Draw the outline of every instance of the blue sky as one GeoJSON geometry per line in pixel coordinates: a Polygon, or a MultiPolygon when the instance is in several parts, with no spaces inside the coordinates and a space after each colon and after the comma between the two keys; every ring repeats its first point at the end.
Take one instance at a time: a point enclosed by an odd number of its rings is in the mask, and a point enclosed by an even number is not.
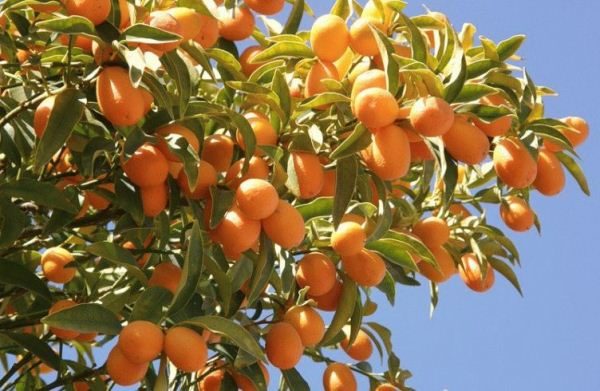
{"type": "MultiPolygon", "coordinates": [[[[600,126],[597,92],[600,82],[591,76],[598,71],[600,55],[594,46],[600,36],[596,28],[600,5],[597,1],[519,0],[469,0],[453,1],[431,0],[424,3],[430,9],[446,13],[458,30],[464,22],[473,22],[478,28],[478,33],[496,41],[521,33],[529,36],[520,53],[535,82],[555,88],[561,96],[547,99],[547,115],[558,118],[569,115],[586,117],[592,129],[587,143],[579,151],[594,197],[588,198],[580,192],[575,182],[569,179],[567,189],[556,198],[534,197],[533,204],[543,224],[543,233],[509,234],[520,248],[523,266],[518,273],[525,295],[522,299],[501,276],[491,292],[481,295],[470,292],[458,278],[440,288],[440,304],[433,318],[429,319],[428,288],[399,287],[396,307],[381,306],[373,318],[393,329],[394,347],[404,367],[412,371],[414,376],[408,384],[417,390],[440,391],[600,390],[600,365],[597,334],[600,329],[600,295],[596,288],[600,271],[600,260],[596,253],[600,215],[600,202],[596,194],[600,184],[600,155],[594,153],[600,146],[596,131],[600,126]]],[[[321,389],[322,365],[310,365],[305,358],[301,369],[314,389],[321,389]]],[[[318,15],[327,12],[334,1],[308,1],[318,15]]],[[[412,16],[423,13],[422,1],[410,1],[406,13],[412,16]]],[[[498,225],[497,211],[489,210],[490,221],[498,225]]]]}

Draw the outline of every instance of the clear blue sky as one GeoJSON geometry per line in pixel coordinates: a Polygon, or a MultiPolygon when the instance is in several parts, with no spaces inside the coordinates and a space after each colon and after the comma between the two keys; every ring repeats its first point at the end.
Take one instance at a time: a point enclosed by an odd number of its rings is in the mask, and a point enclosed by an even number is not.
{"type": "MultiPolygon", "coordinates": [[[[567,2],[556,0],[466,0],[454,1],[430,0],[423,3],[429,8],[446,13],[458,30],[465,21],[478,25],[478,33],[497,41],[519,33],[527,34],[528,38],[521,51],[525,64],[535,81],[555,88],[561,96],[547,100],[547,115],[555,117],[577,115],[587,118],[592,128],[588,142],[579,150],[592,190],[593,198],[585,197],[571,179],[567,190],[556,198],[534,197],[533,204],[543,223],[543,234],[511,234],[521,252],[523,267],[518,272],[525,294],[523,299],[500,277],[491,293],[480,295],[472,293],[457,278],[441,287],[440,305],[433,318],[429,319],[428,288],[398,287],[396,308],[380,307],[374,318],[392,329],[394,346],[403,366],[411,370],[414,376],[408,384],[420,391],[441,391],[600,390],[600,366],[598,336],[600,328],[600,294],[597,290],[600,262],[597,252],[600,212],[600,175],[597,169],[600,165],[600,139],[596,136],[600,125],[597,91],[600,86],[597,75],[600,64],[600,54],[595,46],[600,36],[596,28],[600,5],[598,1],[574,0],[567,2]]],[[[322,389],[321,378],[323,366],[304,363],[301,372],[309,379],[313,389],[322,389]]],[[[334,4],[332,0],[307,0],[318,15],[326,12],[334,4]]],[[[409,1],[408,15],[423,13],[422,1],[409,1]]],[[[497,224],[497,211],[490,210],[491,220],[497,224]]]]}

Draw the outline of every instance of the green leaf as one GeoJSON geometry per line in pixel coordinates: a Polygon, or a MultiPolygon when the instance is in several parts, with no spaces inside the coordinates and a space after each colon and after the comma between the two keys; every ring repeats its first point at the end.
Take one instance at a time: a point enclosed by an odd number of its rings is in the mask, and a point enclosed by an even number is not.
{"type": "Polygon", "coordinates": [[[395,298],[396,292],[394,279],[389,271],[387,271],[383,281],[377,286],[377,289],[384,293],[390,305],[394,306],[395,302],[395,298]]]}
{"type": "Polygon", "coordinates": [[[69,16],[67,17],[61,17],[38,22],[36,25],[39,29],[52,32],[77,35],[82,34],[93,36],[97,35],[93,23],[88,19],[81,16],[69,16]]]}
{"type": "Polygon", "coordinates": [[[459,103],[467,103],[477,101],[481,98],[486,96],[497,92],[497,90],[484,84],[466,84],[454,100],[454,102],[459,103]]]}
{"type": "Polygon", "coordinates": [[[56,370],[59,370],[61,365],[61,359],[47,344],[34,335],[4,331],[1,331],[0,334],[16,343],[24,348],[49,366],[56,370]]]}
{"type": "Polygon", "coordinates": [[[21,198],[27,201],[32,201],[39,205],[62,210],[74,214],[78,213],[78,208],[67,200],[63,193],[50,183],[37,181],[30,179],[21,179],[15,182],[6,182],[0,185],[0,193],[9,197],[21,198]]]}
{"type": "Polygon", "coordinates": [[[118,266],[125,267],[131,275],[143,283],[147,285],[147,277],[139,267],[136,262],[133,256],[130,252],[111,242],[105,242],[97,242],[87,247],[86,251],[91,254],[102,258],[118,266]]]}
{"type": "Polygon", "coordinates": [[[338,160],[336,163],[336,189],[333,207],[333,221],[334,227],[337,227],[345,214],[354,194],[356,186],[358,175],[359,164],[355,156],[350,156],[338,160]]]}
{"type": "Polygon", "coordinates": [[[277,58],[286,58],[290,57],[295,58],[311,58],[315,56],[311,49],[307,47],[304,43],[292,42],[278,42],[273,45],[265,49],[253,58],[253,62],[256,63],[265,62],[277,58]]]}
{"type": "Polygon", "coordinates": [[[259,298],[273,273],[275,266],[275,260],[276,256],[273,252],[273,246],[272,244],[265,234],[261,234],[259,249],[260,247],[260,252],[255,262],[249,287],[250,291],[248,295],[248,302],[250,306],[259,298]]]}
{"type": "Polygon", "coordinates": [[[499,62],[487,59],[483,60],[479,60],[469,64],[467,68],[467,79],[473,79],[478,77],[495,68],[503,67],[503,64],[499,62]]]}
{"type": "Polygon", "coordinates": [[[191,75],[186,64],[176,52],[177,51],[171,51],[161,56],[160,60],[168,74],[175,82],[177,88],[179,100],[178,102],[180,117],[185,115],[192,91],[191,75]]]}
{"type": "Polygon", "coordinates": [[[399,87],[399,67],[398,62],[395,61],[392,55],[395,54],[395,50],[386,34],[375,28],[371,25],[370,27],[375,36],[378,48],[383,64],[386,75],[387,89],[395,96],[399,87]]]}
{"type": "Polygon", "coordinates": [[[526,35],[516,35],[508,39],[500,42],[497,46],[497,51],[500,61],[504,61],[510,58],[514,54],[515,54],[523,43],[526,38],[526,35]]]}
{"type": "Polygon", "coordinates": [[[223,313],[228,314],[230,309],[230,304],[233,292],[232,286],[232,282],[226,272],[226,270],[223,270],[218,264],[211,256],[207,256],[204,260],[204,266],[208,274],[212,275],[217,284],[217,288],[220,300],[223,307],[223,313]]]}
{"type": "Polygon", "coordinates": [[[379,240],[371,242],[366,245],[366,248],[376,251],[389,261],[413,271],[418,271],[418,268],[408,252],[400,241],[392,239],[379,239],[379,240]]]}
{"type": "Polygon", "coordinates": [[[211,210],[210,229],[215,229],[220,223],[225,215],[230,209],[234,202],[235,197],[235,193],[229,189],[225,189],[218,187],[211,187],[210,191],[212,202],[211,210]]]}
{"type": "Polygon", "coordinates": [[[122,32],[121,36],[121,40],[131,43],[158,44],[163,43],[176,42],[181,40],[181,36],[146,24],[134,24],[122,32]]]}
{"type": "Polygon", "coordinates": [[[295,34],[297,33],[301,23],[304,11],[305,5],[305,0],[296,0],[292,3],[294,4],[289,16],[281,33],[284,34],[295,34]]]}
{"type": "Polygon", "coordinates": [[[294,368],[290,369],[281,371],[287,388],[291,391],[310,391],[310,387],[300,373],[294,368]]]}
{"type": "Polygon", "coordinates": [[[480,39],[484,52],[485,57],[494,61],[500,61],[496,46],[494,42],[489,39],[482,36],[480,39]]]}
{"type": "Polygon", "coordinates": [[[330,11],[330,14],[339,16],[340,17],[345,20],[349,17],[352,11],[351,8],[351,1],[347,0],[336,0],[333,6],[330,11]]]}
{"type": "Polygon", "coordinates": [[[167,313],[168,307],[173,298],[173,294],[168,290],[164,288],[156,286],[146,288],[135,302],[133,310],[129,318],[130,322],[137,320],[144,320],[159,324],[167,313]]]}
{"type": "Polygon", "coordinates": [[[331,216],[333,210],[334,200],[332,197],[321,197],[323,198],[318,198],[306,204],[298,205],[297,209],[303,217],[304,221],[307,222],[312,219],[319,217],[331,216]]]}
{"type": "Polygon", "coordinates": [[[591,193],[588,182],[583,171],[579,165],[577,164],[575,160],[566,154],[561,152],[556,154],[556,155],[569,172],[577,182],[581,189],[586,195],[590,196],[591,193]]]}
{"type": "Polygon", "coordinates": [[[20,236],[23,229],[29,225],[29,220],[19,207],[13,203],[6,197],[0,197],[0,248],[10,247],[20,236]]]}
{"type": "Polygon", "coordinates": [[[342,94],[334,92],[324,92],[304,100],[298,105],[297,109],[301,111],[304,110],[308,110],[318,108],[329,105],[335,103],[349,103],[350,99],[346,96],[342,94]]]}
{"type": "Polygon", "coordinates": [[[201,233],[199,222],[195,221],[192,227],[190,236],[187,242],[187,249],[184,262],[181,280],[169,309],[169,313],[173,314],[182,309],[191,299],[195,292],[201,276],[204,259],[204,252],[203,248],[205,241],[201,233]]]}
{"type": "Polygon", "coordinates": [[[95,332],[107,335],[118,335],[122,327],[116,314],[97,303],[88,303],[84,304],[79,304],[72,307],[61,310],[45,317],[41,321],[49,326],[76,331],[82,333],[90,333],[95,332]]]}
{"type": "Polygon", "coordinates": [[[246,76],[241,72],[241,66],[237,58],[231,53],[225,50],[217,48],[210,48],[205,51],[206,55],[210,58],[214,60],[222,67],[234,76],[237,80],[246,80],[246,76]]]}
{"type": "Polygon", "coordinates": [[[44,165],[51,160],[54,154],[62,147],[69,137],[74,127],[81,119],[85,105],[85,96],[79,91],[75,89],[69,88],[55,96],[54,104],[44,133],[36,149],[34,170],[39,173],[44,165]]]}
{"type": "Polygon", "coordinates": [[[457,53],[460,53],[460,57],[454,59],[457,61],[455,62],[460,64],[453,67],[457,72],[453,73],[449,83],[445,86],[444,93],[444,97],[448,102],[452,103],[460,93],[467,79],[467,65],[465,56],[462,52],[462,48],[458,47],[457,53]]]}
{"type": "Polygon", "coordinates": [[[337,310],[320,343],[321,346],[327,346],[337,335],[348,322],[354,310],[356,303],[356,299],[358,295],[358,289],[356,283],[344,274],[343,279],[343,286],[337,310]]]}
{"type": "Polygon", "coordinates": [[[466,104],[461,106],[457,110],[457,112],[462,113],[471,113],[482,119],[486,121],[492,121],[499,118],[504,116],[513,114],[511,110],[503,106],[490,106],[478,104],[466,104]]]}
{"type": "Polygon", "coordinates": [[[388,239],[392,239],[398,241],[393,244],[396,246],[402,246],[405,250],[415,254],[419,257],[423,259],[423,261],[427,262],[435,266],[437,265],[435,258],[431,252],[422,242],[407,234],[402,232],[394,231],[391,230],[386,233],[385,238],[388,239]]]}
{"type": "Polygon", "coordinates": [[[272,88],[273,93],[279,98],[281,109],[285,115],[285,117],[281,119],[283,123],[286,123],[291,115],[292,111],[292,104],[289,87],[282,72],[278,68],[273,75],[272,88]]]}
{"type": "Polygon", "coordinates": [[[337,160],[351,155],[364,149],[370,145],[372,141],[371,134],[364,125],[358,124],[353,131],[352,134],[343,141],[340,144],[330,155],[330,159],[337,160]]]}
{"type": "Polygon", "coordinates": [[[37,277],[37,275],[21,264],[5,260],[0,260],[0,282],[7,285],[11,285],[20,287],[30,291],[48,302],[52,302],[52,297],[47,285],[37,277]]]}
{"type": "Polygon", "coordinates": [[[486,258],[493,268],[507,279],[515,288],[522,297],[523,293],[520,284],[516,275],[512,268],[509,265],[502,261],[493,257],[486,258]]]}
{"type": "Polygon", "coordinates": [[[260,360],[264,360],[264,354],[262,349],[251,334],[243,327],[231,320],[220,316],[203,316],[192,318],[181,323],[179,325],[204,328],[214,333],[220,334],[225,336],[233,342],[237,346],[254,357],[260,360]]]}
{"type": "MultiPolygon", "coordinates": [[[[400,19],[408,29],[409,32],[412,51],[412,55],[415,60],[423,63],[427,63],[428,52],[427,51],[427,45],[423,36],[423,35],[417,26],[413,23],[411,19],[404,14],[398,10],[399,12],[400,19]]],[[[397,8],[390,5],[390,8],[397,8]]]]}

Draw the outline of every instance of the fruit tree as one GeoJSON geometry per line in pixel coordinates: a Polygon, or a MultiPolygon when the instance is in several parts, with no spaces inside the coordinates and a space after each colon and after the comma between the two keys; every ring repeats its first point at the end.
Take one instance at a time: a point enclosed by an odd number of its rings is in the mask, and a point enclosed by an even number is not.
{"type": "Polygon", "coordinates": [[[544,112],[544,98],[556,94],[548,87],[538,86],[520,64],[521,34],[499,42],[476,36],[475,26],[466,23],[458,32],[445,15],[434,11],[410,17],[402,13],[406,3],[397,0],[331,1],[331,13],[318,17],[304,0],[300,0],[164,0],[4,0],[0,6],[0,336],[0,389],[102,390],[115,385],[160,390],[265,390],[268,386],[295,391],[310,389],[296,366],[302,359],[321,363],[323,389],[353,391],[364,376],[373,390],[407,390],[409,374],[392,350],[389,328],[368,318],[377,311],[376,290],[393,303],[398,285],[430,289],[432,309],[438,303],[438,287],[456,277],[476,293],[492,289],[497,278],[504,278],[521,291],[514,269],[520,256],[504,230],[525,231],[540,226],[530,194],[554,196],[562,191],[569,172],[587,194],[589,190],[574,149],[588,137],[588,123],[577,116],[554,120],[544,112]],[[506,227],[491,226],[485,216],[498,213],[506,227]],[[345,351],[344,361],[331,359],[334,349],[345,351]]]}

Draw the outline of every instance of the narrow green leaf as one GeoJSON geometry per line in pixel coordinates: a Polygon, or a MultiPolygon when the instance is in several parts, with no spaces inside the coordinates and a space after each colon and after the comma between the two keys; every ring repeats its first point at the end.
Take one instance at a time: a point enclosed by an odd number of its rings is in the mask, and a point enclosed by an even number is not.
{"type": "Polygon", "coordinates": [[[370,145],[372,141],[371,134],[363,125],[359,124],[353,131],[351,135],[344,140],[330,155],[331,160],[337,160],[351,155],[362,150],[370,145]]]}
{"type": "Polygon", "coordinates": [[[355,156],[350,156],[338,160],[336,164],[336,189],[333,207],[333,221],[334,227],[337,227],[341,221],[353,197],[357,181],[359,164],[355,156]]]}
{"type": "Polygon", "coordinates": [[[330,11],[330,14],[339,16],[340,17],[345,20],[349,17],[352,11],[351,8],[351,1],[347,0],[336,0],[333,6],[330,11]]]}
{"type": "Polygon", "coordinates": [[[510,58],[514,54],[516,53],[526,39],[526,35],[516,35],[508,39],[500,42],[497,46],[497,51],[500,61],[504,61],[510,58]]]}
{"type": "Polygon", "coordinates": [[[215,229],[219,225],[226,213],[230,210],[235,198],[235,194],[232,190],[225,189],[218,187],[211,187],[210,191],[212,202],[210,225],[210,229],[215,229]]]}
{"type": "Polygon", "coordinates": [[[127,28],[121,35],[121,40],[132,43],[156,44],[174,42],[181,40],[181,36],[146,24],[141,24],[137,23],[127,28]]]}
{"type": "Polygon", "coordinates": [[[181,280],[169,309],[169,313],[173,314],[180,310],[190,301],[196,290],[200,279],[205,256],[203,248],[205,242],[200,227],[199,222],[195,221],[191,230],[190,236],[187,242],[187,248],[183,268],[181,280]]]}
{"type": "Polygon", "coordinates": [[[90,333],[95,332],[107,335],[116,335],[120,333],[122,327],[116,314],[97,303],[88,303],[84,304],[79,304],[69,308],[64,309],[47,316],[42,319],[42,323],[52,327],[56,327],[69,330],[77,331],[81,333],[90,333]]]}
{"type": "Polygon", "coordinates": [[[591,193],[588,182],[582,169],[573,158],[564,153],[557,153],[556,155],[569,172],[577,182],[581,189],[586,195],[590,196],[591,193]]]}
{"type": "Polygon", "coordinates": [[[0,185],[0,193],[9,197],[21,198],[27,201],[32,201],[39,205],[62,210],[74,214],[78,213],[78,208],[67,200],[64,194],[53,185],[46,182],[41,182],[30,179],[22,179],[15,182],[6,182],[0,185]]]}
{"type": "Polygon", "coordinates": [[[159,324],[167,313],[168,307],[173,298],[173,294],[165,288],[154,286],[146,288],[135,302],[133,310],[129,318],[130,322],[138,320],[144,320],[159,324]]]}
{"type": "Polygon", "coordinates": [[[494,269],[502,275],[511,283],[521,296],[523,296],[523,293],[520,284],[516,275],[512,268],[509,265],[502,261],[493,257],[488,257],[488,261],[494,269]]]}
{"type": "Polygon", "coordinates": [[[262,293],[270,278],[273,273],[275,266],[275,260],[276,256],[273,252],[273,246],[272,244],[265,234],[261,234],[260,241],[260,252],[256,260],[250,282],[250,291],[248,295],[248,301],[249,305],[252,305],[262,293]]]}
{"type": "Polygon", "coordinates": [[[10,247],[20,236],[23,229],[29,225],[29,220],[25,214],[20,208],[13,203],[6,197],[0,197],[0,248],[10,247]]]}
{"type": "Polygon", "coordinates": [[[332,214],[334,202],[334,199],[330,197],[325,197],[321,198],[318,198],[306,204],[298,205],[297,209],[303,217],[304,221],[307,222],[313,218],[329,216],[332,214]]]}
{"type": "Polygon", "coordinates": [[[72,34],[74,35],[83,34],[91,36],[96,36],[96,31],[92,22],[87,18],[80,16],[70,16],[66,17],[61,17],[38,22],[36,26],[40,29],[47,31],[66,34],[72,34]]]}
{"type": "Polygon", "coordinates": [[[102,258],[118,266],[125,267],[131,275],[143,283],[147,285],[147,280],[146,276],[138,266],[133,256],[130,252],[111,242],[97,242],[87,247],[86,251],[91,254],[102,258]]]}
{"type": "Polygon", "coordinates": [[[381,254],[386,259],[391,262],[413,271],[419,271],[415,263],[400,241],[392,239],[381,239],[376,241],[371,242],[366,245],[366,248],[373,250],[381,254]]]}
{"type": "Polygon", "coordinates": [[[36,336],[32,334],[16,333],[15,332],[1,331],[0,334],[13,341],[27,350],[40,359],[49,366],[55,370],[59,370],[61,365],[61,359],[46,343],[42,341],[36,336]]]}
{"type": "Polygon", "coordinates": [[[179,100],[178,102],[180,117],[185,115],[192,91],[191,75],[186,64],[176,52],[177,51],[172,51],[164,54],[160,59],[168,74],[175,82],[177,88],[179,100]]]}
{"type": "Polygon", "coordinates": [[[47,285],[41,280],[28,268],[21,264],[6,260],[0,260],[0,282],[7,285],[17,286],[28,290],[48,302],[52,302],[52,297],[47,285]]]}
{"type": "Polygon", "coordinates": [[[310,387],[300,373],[294,368],[290,369],[281,371],[286,385],[290,391],[310,391],[310,387]]]}
{"type": "Polygon", "coordinates": [[[296,34],[300,26],[305,7],[305,0],[296,0],[292,3],[294,4],[289,16],[281,33],[284,34],[296,34]]]}
{"type": "Polygon", "coordinates": [[[325,346],[331,342],[348,322],[354,310],[358,293],[358,289],[356,283],[344,274],[343,279],[343,286],[338,306],[335,314],[327,330],[320,343],[320,345],[325,346]]]}
{"type": "Polygon", "coordinates": [[[285,58],[289,57],[294,58],[311,58],[315,56],[311,49],[307,47],[304,43],[290,42],[278,42],[268,48],[267,48],[253,58],[253,62],[257,63],[264,62],[277,58],[285,58]]]}

